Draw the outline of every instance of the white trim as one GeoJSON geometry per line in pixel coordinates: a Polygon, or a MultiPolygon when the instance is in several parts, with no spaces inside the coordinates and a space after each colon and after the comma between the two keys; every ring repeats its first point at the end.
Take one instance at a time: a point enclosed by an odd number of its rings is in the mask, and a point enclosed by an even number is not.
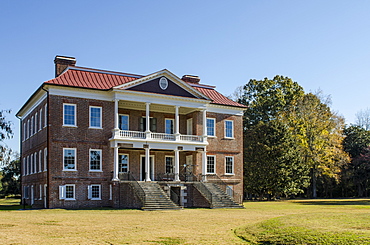
{"type": "Polygon", "coordinates": [[[49,89],[49,94],[52,95],[62,96],[86,99],[92,99],[97,100],[110,101],[111,102],[114,97],[112,92],[108,91],[94,90],[85,88],[67,87],[62,87],[58,86],[48,85],[49,89]]]}
{"type": "Polygon", "coordinates": [[[89,128],[92,129],[100,129],[104,128],[102,126],[102,107],[100,106],[89,106],[89,128]],[[99,108],[99,122],[100,126],[92,126],[91,123],[91,109],[94,108],[99,108]]]}
{"type": "Polygon", "coordinates": [[[206,155],[206,168],[205,170],[206,174],[216,174],[217,171],[216,166],[216,155],[206,155]],[[214,172],[208,172],[208,157],[213,157],[214,161],[214,172]]]}
{"type": "Polygon", "coordinates": [[[224,164],[225,168],[225,175],[233,175],[235,174],[234,169],[235,164],[234,163],[234,157],[232,156],[225,156],[224,164]],[[227,164],[227,158],[233,159],[232,160],[232,173],[227,173],[227,167],[226,162],[227,164]]]}
{"type": "MultiPolygon", "coordinates": [[[[127,116],[128,118],[128,129],[126,130],[130,130],[130,122],[129,124],[130,120],[130,115],[128,114],[120,114],[119,112],[118,117],[119,115],[118,120],[118,129],[120,126],[119,122],[120,120],[120,116],[127,116]]],[[[124,129],[119,129],[122,130],[124,129]]]]}
{"type": "MultiPolygon", "coordinates": [[[[155,171],[154,167],[155,167],[154,161],[155,163],[154,155],[149,155],[149,159],[152,159],[151,166],[149,168],[149,172],[151,168],[152,170],[152,171],[149,176],[152,181],[153,181],[155,176],[154,175],[155,171]]],[[[140,155],[140,178],[138,178],[142,181],[144,181],[144,179],[142,179],[143,171],[146,171],[142,169],[142,159],[145,158],[145,155],[140,155]]]]}
{"type": "Polygon", "coordinates": [[[42,155],[42,150],[39,150],[39,167],[38,172],[42,172],[42,158],[43,160],[42,155]]]}
{"type": "Polygon", "coordinates": [[[88,199],[93,200],[101,200],[102,193],[101,193],[102,191],[101,184],[90,184],[92,185],[88,185],[88,199]],[[92,191],[93,187],[98,187],[99,189],[99,197],[97,197],[93,198],[92,195],[92,191]]]}
{"type": "Polygon", "coordinates": [[[61,187],[62,187],[63,191],[62,189],[63,193],[62,194],[64,198],[60,198],[60,199],[69,200],[77,200],[75,199],[76,189],[75,184],[65,184],[64,186],[60,186],[59,187],[60,189],[59,190],[61,191],[61,187]],[[67,187],[73,187],[73,196],[72,198],[68,198],[66,197],[67,193],[66,194],[67,190],[66,191],[67,187]]]}
{"type": "Polygon", "coordinates": [[[224,105],[208,104],[207,107],[207,111],[210,112],[222,114],[227,114],[239,116],[243,116],[244,115],[244,111],[248,108],[244,108],[229,106],[224,105]]]}
{"type": "Polygon", "coordinates": [[[77,171],[77,149],[75,148],[63,148],[63,157],[62,161],[63,167],[63,171],[77,171]],[[74,169],[66,169],[65,166],[65,150],[74,150],[74,169]]]}
{"type": "Polygon", "coordinates": [[[209,137],[216,137],[216,118],[211,117],[207,117],[206,120],[206,126],[205,124],[206,128],[206,135],[209,137]],[[209,135],[208,132],[208,128],[207,124],[208,120],[212,120],[213,122],[213,126],[214,124],[213,129],[213,135],[209,135]]]}
{"type": "Polygon", "coordinates": [[[207,100],[211,100],[207,96],[195,89],[191,86],[172,73],[166,69],[162,70],[154,73],[135,80],[112,88],[115,90],[116,89],[125,90],[138,85],[141,84],[148,82],[157,78],[164,77],[166,78],[194,96],[198,98],[202,98],[207,100]]]}
{"type": "Polygon", "coordinates": [[[47,153],[47,148],[44,148],[44,171],[47,171],[47,159],[48,161],[47,155],[48,151],[47,153]]]}
{"type": "Polygon", "coordinates": [[[65,127],[77,127],[77,105],[75,104],[67,103],[63,103],[63,119],[62,117],[63,122],[62,126],[65,127]],[[74,123],[72,124],[66,124],[65,121],[65,106],[73,106],[74,108],[74,123]]]}
{"type": "Polygon", "coordinates": [[[228,139],[234,139],[234,120],[224,120],[224,137],[228,139]],[[231,131],[232,129],[231,134],[232,134],[231,136],[227,136],[227,131],[226,131],[227,129],[226,124],[227,122],[231,122],[231,128],[232,126],[231,131]]]}
{"type": "Polygon", "coordinates": [[[25,104],[24,108],[21,109],[16,115],[20,117],[21,119],[25,118],[32,112],[41,104],[42,104],[47,95],[46,91],[39,89],[39,92],[38,90],[33,98],[31,95],[32,99],[26,104],[25,104]]]}
{"type": "Polygon", "coordinates": [[[175,156],[171,155],[165,155],[165,160],[164,169],[164,173],[170,173],[166,171],[166,165],[167,161],[166,163],[166,158],[172,158],[172,173],[175,173],[175,156]]]}
{"type": "Polygon", "coordinates": [[[165,133],[168,134],[174,134],[175,132],[175,119],[171,118],[165,118],[165,133]],[[171,133],[167,133],[167,120],[171,121],[172,123],[172,131],[171,133]]]}
{"type": "Polygon", "coordinates": [[[89,171],[92,172],[102,172],[102,149],[89,149],[89,171]],[[92,151],[96,151],[99,152],[100,159],[99,160],[99,169],[91,169],[91,153],[92,151]]]}
{"type": "Polygon", "coordinates": [[[118,156],[119,154],[118,159],[118,173],[128,173],[129,171],[129,154],[127,153],[119,153],[118,156]],[[121,155],[126,155],[127,157],[127,172],[121,172],[120,163],[121,165],[120,158],[121,155]]]}
{"type": "Polygon", "coordinates": [[[43,125],[44,128],[47,127],[47,122],[48,124],[47,120],[48,122],[48,118],[47,115],[48,117],[48,112],[47,107],[48,109],[48,104],[46,103],[44,107],[44,127],[43,125]]]}

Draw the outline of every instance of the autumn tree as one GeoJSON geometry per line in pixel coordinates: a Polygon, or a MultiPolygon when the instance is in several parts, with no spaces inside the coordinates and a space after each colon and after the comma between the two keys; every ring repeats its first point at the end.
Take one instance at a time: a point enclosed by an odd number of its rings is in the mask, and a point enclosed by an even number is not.
{"type": "Polygon", "coordinates": [[[313,93],[309,93],[304,95],[302,99],[298,101],[298,103],[282,114],[284,119],[287,119],[287,123],[294,133],[299,150],[304,162],[311,170],[312,197],[317,198],[317,179],[319,175],[324,176],[338,180],[341,165],[346,163],[349,159],[347,154],[343,149],[342,143],[343,139],[344,119],[332,112],[329,106],[330,102],[329,98],[321,98],[313,93]]]}

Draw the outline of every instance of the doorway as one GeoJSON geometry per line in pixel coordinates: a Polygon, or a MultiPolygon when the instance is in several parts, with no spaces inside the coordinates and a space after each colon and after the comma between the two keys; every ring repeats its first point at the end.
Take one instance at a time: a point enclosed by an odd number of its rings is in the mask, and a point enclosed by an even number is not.
{"type": "MultiPolygon", "coordinates": [[[[154,156],[151,155],[149,158],[149,176],[152,181],[154,180],[154,156]]],[[[141,155],[141,166],[140,170],[141,174],[140,175],[141,179],[139,180],[144,181],[145,179],[145,155],[141,155]]]]}

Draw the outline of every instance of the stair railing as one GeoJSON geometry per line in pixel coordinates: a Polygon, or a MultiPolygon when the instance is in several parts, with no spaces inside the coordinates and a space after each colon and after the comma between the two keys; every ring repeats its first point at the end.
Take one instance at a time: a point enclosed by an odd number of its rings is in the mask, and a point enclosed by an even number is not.
{"type": "Polygon", "coordinates": [[[207,175],[206,177],[208,182],[217,184],[220,188],[220,189],[226,193],[231,192],[231,194],[230,196],[236,203],[241,204],[243,203],[243,195],[239,193],[228,187],[228,186],[218,175],[214,174],[215,175],[207,175]]]}
{"type": "Polygon", "coordinates": [[[146,194],[144,190],[136,180],[132,174],[131,172],[129,172],[124,174],[127,174],[127,180],[131,181],[129,182],[133,188],[136,195],[142,202],[143,206],[145,204],[146,198],[146,194]]]}

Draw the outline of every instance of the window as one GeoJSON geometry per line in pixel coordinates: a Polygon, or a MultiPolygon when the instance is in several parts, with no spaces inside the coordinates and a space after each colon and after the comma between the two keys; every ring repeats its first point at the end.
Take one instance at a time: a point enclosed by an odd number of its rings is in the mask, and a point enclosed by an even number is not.
{"type": "Polygon", "coordinates": [[[31,134],[31,123],[29,119],[27,121],[28,127],[27,134],[27,138],[30,138],[31,134]]]}
{"type": "Polygon", "coordinates": [[[40,149],[39,153],[39,157],[38,155],[39,159],[39,165],[38,172],[41,172],[42,170],[42,152],[40,149]]]}
{"type": "Polygon", "coordinates": [[[23,141],[27,140],[26,139],[26,123],[23,123],[23,127],[22,136],[23,141]]]}
{"type": "Polygon", "coordinates": [[[30,173],[30,156],[27,156],[26,160],[27,158],[26,163],[26,175],[29,175],[30,173]]]}
{"type": "Polygon", "coordinates": [[[42,129],[42,120],[43,114],[43,110],[41,107],[40,111],[39,122],[39,131],[43,130],[42,129]]]}
{"type": "Polygon", "coordinates": [[[35,135],[38,131],[38,126],[39,128],[38,121],[39,123],[38,114],[36,111],[35,116],[35,124],[34,133],[35,135]]]}
{"type": "Polygon", "coordinates": [[[63,104],[63,126],[76,126],[76,105],[74,104],[63,104]]]}
{"type": "Polygon", "coordinates": [[[188,119],[187,120],[187,135],[192,135],[193,133],[193,120],[194,119],[190,118],[188,119]]]}
{"type": "Polygon", "coordinates": [[[129,130],[129,116],[127,115],[119,115],[119,129],[122,130],[129,130]]]}
{"type": "Polygon", "coordinates": [[[166,156],[165,159],[165,164],[166,170],[165,168],[166,173],[174,173],[174,166],[173,164],[174,160],[173,162],[174,157],[172,156],[166,156]]]}
{"type": "Polygon", "coordinates": [[[173,134],[174,132],[173,127],[174,129],[173,125],[174,127],[174,119],[165,119],[165,133],[168,134],[173,134]]]}
{"type": "Polygon", "coordinates": [[[102,128],[102,108],[100,107],[90,106],[90,127],[93,128],[102,128]]]}
{"type": "Polygon", "coordinates": [[[214,174],[215,172],[215,156],[207,156],[207,173],[210,174],[214,174]]]}
{"type": "Polygon", "coordinates": [[[71,171],[76,170],[76,149],[74,148],[65,148],[64,147],[63,152],[64,170],[71,171]]]}
{"type": "Polygon", "coordinates": [[[39,200],[42,200],[42,186],[40,183],[39,188],[39,200]]]}
{"type": "Polygon", "coordinates": [[[26,174],[26,158],[24,157],[22,161],[22,176],[25,176],[26,174]]]}
{"type": "Polygon", "coordinates": [[[101,171],[101,155],[102,151],[101,150],[91,149],[90,150],[90,171],[101,171]]]}
{"type": "Polygon", "coordinates": [[[120,154],[119,157],[119,173],[128,173],[129,169],[128,167],[129,162],[128,155],[126,154],[120,154]]]}
{"type": "Polygon", "coordinates": [[[48,115],[47,110],[47,104],[45,104],[44,113],[45,113],[44,122],[44,127],[48,126],[47,125],[47,113],[48,115]]]}
{"type": "Polygon", "coordinates": [[[32,116],[31,119],[31,129],[30,136],[33,136],[34,132],[34,125],[35,127],[34,122],[35,124],[34,116],[32,116]]]}
{"type": "Polygon", "coordinates": [[[215,136],[215,119],[213,118],[207,118],[206,122],[207,126],[206,124],[207,130],[207,135],[210,136],[215,136]]]}
{"type": "Polygon", "coordinates": [[[37,152],[34,153],[33,168],[33,173],[36,173],[37,171],[37,152]]]}
{"type": "Polygon", "coordinates": [[[29,174],[32,174],[33,172],[33,154],[30,155],[30,160],[29,164],[30,164],[29,174]]]}
{"type": "Polygon", "coordinates": [[[89,185],[88,188],[88,199],[95,200],[101,200],[101,185],[89,185]]]}
{"type": "Polygon", "coordinates": [[[59,186],[59,199],[70,200],[75,200],[75,185],[73,184],[66,184],[68,185],[59,186]]]}
{"type": "Polygon", "coordinates": [[[47,148],[45,148],[44,151],[44,171],[48,170],[47,169],[47,148]]]}
{"type": "Polygon", "coordinates": [[[227,156],[225,158],[225,173],[228,174],[234,174],[234,168],[233,159],[234,161],[233,157],[227,156]]]}
{"type": "MultiPolygon", "coordinates": [[[[150,123],[150,131],[152,132],[156,132],[157,130],[157,122],[156,118],[150,118],[149,125],[150,123]]],[[[144,117],[140,118],[140,130],[143,132],[147,131],[146,130],[146,119],[147,118],[144,117]]]]}
{"type": "Polygon", "coordinates": [[[226,120],[225,123],[225,137],[228,138],[232,138],[234,137],[233,130],[233,121],[229,120],[226,120]]]}

